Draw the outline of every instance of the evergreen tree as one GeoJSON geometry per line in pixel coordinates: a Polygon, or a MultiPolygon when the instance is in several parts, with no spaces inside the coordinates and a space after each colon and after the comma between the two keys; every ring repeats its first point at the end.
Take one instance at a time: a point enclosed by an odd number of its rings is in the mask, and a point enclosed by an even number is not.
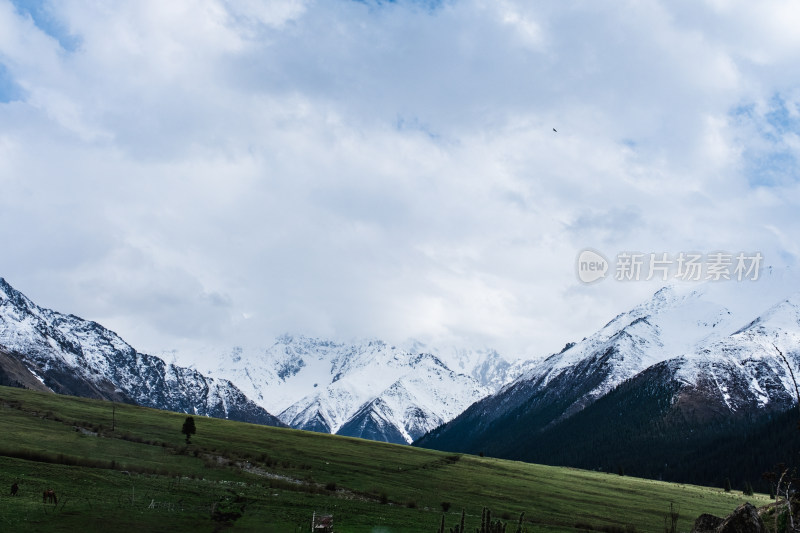
{"type": "Polygon", "coordinates": [[[196,433],[196,428],[195,423],[193,417],[190,416],[186,418],[181,431],[186,437],[186,444],[190,444],[190,437],[196,433]]]}
{"type": "Polygon", "coordinates": [[[724,487],[725,492],[730,492],[731,490],[731,486],[730,479],[726,477],[724,487]]]}

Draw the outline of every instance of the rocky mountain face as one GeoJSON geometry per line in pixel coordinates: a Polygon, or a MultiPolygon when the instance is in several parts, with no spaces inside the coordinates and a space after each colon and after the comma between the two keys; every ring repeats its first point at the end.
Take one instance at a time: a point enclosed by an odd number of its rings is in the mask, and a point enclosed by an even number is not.
{"type": "Polygon", "coordinates": [[[138,352],[125,342],[115,333],[94,322],[39,307],[0,277],[0,384],[18,386],[64,394],[117,401],[175,411],[270,425],[283,425],[278,419],[250,400],[236,387],[227,380],[207,377],[197,371],[167,363],[158,357],[138,352]]]}
{"type": "MultiPolygon", "coordinates": [[[[638,475],[711,483],[723,474],[704,470],[723,462],[717,450],[731,448],[730,438],[745,439],[764,431],[773,421],[792,409],[797,397],[793,376],[800,379],[800,298],[795,280],[779,273],[766,273],[764,279],[746,284],[673,285],[656,292],[650,300],[614,318],[603,329],[536,364],[498,392],[470,406],[464,413],[415,442],[419,446],[614,471],[626,465],[638,475]]],[[[764,462],[753,461],[752,471],[765,467],[764,462]]],[[[764,458],[774,455],[762,449],[764,458]]],[[[790,434],[784,442],[797,440],[790,434]]]]}
{"type": "Polygon", "coordinates": [[[523,371],[524,364],[510,364],[494,351],[449,350],[446,354],[455,371],[430,349],[413,341],[414,348],[391,346],[378,340],[350,344],[298,336],[282,336],[264,350],[235,349],[214,356],[215,364],[203,370],[166,362],[161,357],[140,353],[113,332],[96,323],[39,307],[0,278],[0,383],[73,395],[113,400],[183,412],[360,437],[406,444],[449,420],[523,371]]]}
{"type": "Polygon", "coordinates": [[[265,408],[277,414],[282,421],[294,428],[352,436],[397,443],[408,443],[456,416],[472,403],[486,396],[522,371],[525,366],[519,363],[513,365],[491,350],[474,351],[456,350],[440,353],[415,341],[404,347],[390,345],[380,340],[349,343],[286,335],[278,338],[274,344],[263,350],[238,348],[214,358],[218,363],[216,367],[204,369],[211,375],[224,377],[235,383],[250,397],[265,408]],[[449,364],[442,360],[447,356],[449,364]]]}

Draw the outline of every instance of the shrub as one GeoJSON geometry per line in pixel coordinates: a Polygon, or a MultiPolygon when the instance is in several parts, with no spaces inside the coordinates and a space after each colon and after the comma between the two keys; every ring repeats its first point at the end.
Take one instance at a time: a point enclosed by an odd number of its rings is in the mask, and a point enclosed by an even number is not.
{"type": "Polygon", "coordinates": [[[777,521],[777,532],[783,532],[788,530],[788,511],[784,511],[778,516],[777,521]]]}

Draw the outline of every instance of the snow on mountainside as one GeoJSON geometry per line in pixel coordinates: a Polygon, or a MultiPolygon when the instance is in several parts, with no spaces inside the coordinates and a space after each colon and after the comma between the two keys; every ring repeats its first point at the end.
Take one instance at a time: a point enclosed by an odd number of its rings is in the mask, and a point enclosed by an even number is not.
{"type": "Polygon", "coordinates": [[[283,425],[274,417],[250,400],[227,380],[209,378],[194,370],[168,364],[158,357],[139,353],[113,332],[94,322],[39,307],[0,277],[0,352],[4,353],[0,361],[0,376],[13,385],[26,386],[38,381],[44,389],[63,394],[115,400],[163,409],[272,425],[283,425]]]}
{"type": "Polygon", "coordinates": [[[248,396],[292,427],[309,430],[343,434],[393,442],[407,443],[458,414],[471,404],[495,390],[522,368],[519,364],[512,366],[493,351],[461,355],[462,366],[455,372],[435,354],[393,346],[377,340],[349,344],[285,334],[266,350],[235,348],[230,354],[217,357],[217,368],[207,368],[208,374],[224,377],[237,384],[248,396]]]}
{"type": "Polygon", "coordinates": [[[593,335],[532,367],[520,377],[518,381],[536,382],[538,387],[544,387],[552,380],[594,359],[601,368],[605,378],[586,392],[590,397],[581,399],[581,404],[591,402],[607,393],[622,382],[655,364],[693,351],[699,347],[727,338],[770,307],[777,300],[796,288],[791,279],[784,275],[767,273],[765,278],[756,282],[722,282],[699,284],[674,284],[657,291],[651,299],[616,317],[593,335]]]}
{"type": "Polygon", "coordinates": [[[708,402],[709,397],[726,406],[731,412],[768,407],[770,403],[778,403],[778,408],[785,408],[795,401],[796,389],[791,375],[787,370],[787,362],[795,374],[795,378],[800,378],[800,293],[795,293],[778,303],[737,331],[726,337],[703,344],[675,360],[675,377],[689,388],[702,390],[708,402]]]}
{"type": "Polygon", "coordinates": [[[533,365],[534,361],[520,359],[512,363],[508,361],[495,350],[486,348],[480,349],[471,349],[451,347],[441,348],[430,346],[417,340],[411,340],[402,347],[410,353],[429,353],[434,355],[446,364],[450,369],[470,376],[484,386],[496,391],[506,384],[517,378],[528,368],[533,365]]]}
{"type": "Polygon", "coordinates": [[[394,382],[372,401],[366,404],[337,431],[338,434],[353,436],[364,436],[364,429],[374,423],[376,427],[373,439],[409,443],[436,427],[456,416],[469,405],[487,395],[491,391],[478,385],[468,375],[454,373],[435,357],[429,354],[420,354],[411,359],[410,364],[411,370],[394,382]],[[401,439],[377,438],[380,433],[379,428],[387,423],[401,433],[401,439]]]}
{"type": "MultiPolygon", "coordinates": [[[[468,440],[488,447],[484,433],[488,427],[512,426],[524,416],[532,434],[550,429],[585,409],[626,381],[664,364],[663,378],[680,384],[674,398],[678,408],[686,404],[696,416],[715,416],[725,411],[732,413],[739,409],[764,407],[772,401],[780,408],[790,405],[794,394],[793,384],[778,350],[785,354],[795,370],[800,359],[800,313],[797,277],[788,272],[765,269],[758,281],[672,284],[656,292],[651,299],[616,317],[594,334],[534,365],[497,393],[476,403],[454,420],[420,441],[421,445],[452,449],[459,446],[469,450],[468,440]]],[[[658,386],[668,388],[667,382],[658,386]]]]}

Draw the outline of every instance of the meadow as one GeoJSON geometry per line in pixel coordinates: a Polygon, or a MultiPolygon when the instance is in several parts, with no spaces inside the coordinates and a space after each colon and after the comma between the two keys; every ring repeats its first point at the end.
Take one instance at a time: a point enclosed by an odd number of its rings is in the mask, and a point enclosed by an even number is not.
{"type": "Polygon", "coordinates": [[[546,466],[461,454],[454,454],[343,437],[194,416],[197,431],[187,446],[181,428],[187,415],[129,405],[0,387],[0,531],[90,531],[111,529],[172,532],[241,531],[310,532],[312,513],[333,514],[335,531],[342,533],[437,532],[444,514],[447,530],[457,524],[464,509],[468,532],[480,526],[483,507],[491,509],[493,518],[508,522],[508,532],[516,531],[519,515],[524,512],[523,527],[527,531],[663,532],[670,504],[679,511],[678,531],[689,531],[695,518],[705,512],[724,516],[746,500],[760,507],[771,500],[761,494],[746,497],[740,492],[640,479],[614,474],[546,466]],[[42,503],[42,492],[50,487],[58,494],[58,504],[42,503]],[[9,488],[16,482],[20,493],[11,497],[9,488]]]}

